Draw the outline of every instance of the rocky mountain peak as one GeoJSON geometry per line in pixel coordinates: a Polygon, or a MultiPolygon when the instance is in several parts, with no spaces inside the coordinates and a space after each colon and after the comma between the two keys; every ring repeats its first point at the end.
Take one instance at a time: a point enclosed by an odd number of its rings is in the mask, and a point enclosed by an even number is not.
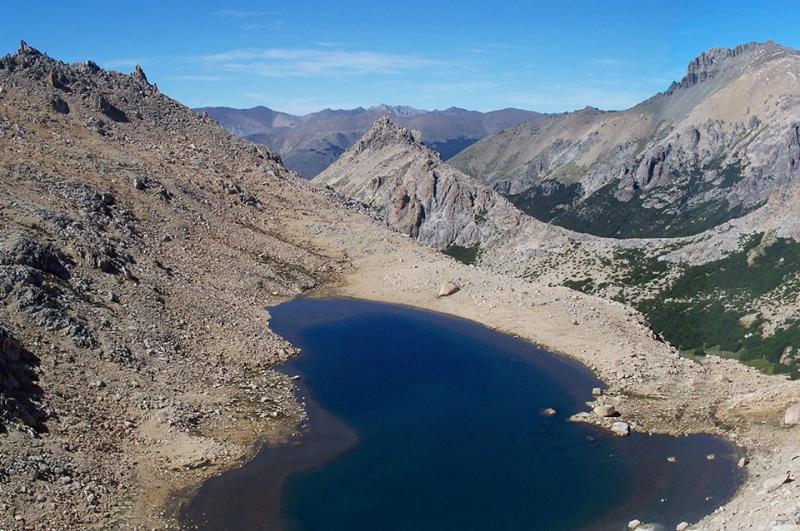
{"type": "Polygon", "coordinates": [[[359,153],[368,149],[379,149],[388,145],[397,144],[404,144],[417,149],[428,150],[422,143],[422,135],[419,131],[402,127],[391,120],[388,115],[382,115],[372,126],[351,150],[359,153]]]}
{"type": "Polygon", "coordinates": [[[16,55],[41,55],[41,52],[34,48],[28,45],[26,41],[22,40],[21,39],[19,48],[16,55]]]}
{"type": "Polygon", "coordinates": [[[680,82],[674,82],[669,91],[678,88],[686,88],[716,77],[722,72],[730,68],[744,65],[746,59],[755,57],[755,54],[764,54],[764,52],[775,52],[788,49],[782,47],[771,41],[762,42],[754,42],[738,45],[733,48],[714,48],[702,53],[690,62],[687,67],[687,73],[680,82]]]}

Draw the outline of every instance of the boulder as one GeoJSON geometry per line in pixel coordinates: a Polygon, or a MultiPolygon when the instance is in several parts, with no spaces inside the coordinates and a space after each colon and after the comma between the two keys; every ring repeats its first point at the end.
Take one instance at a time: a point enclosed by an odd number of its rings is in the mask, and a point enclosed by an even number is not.
{"type": "Polygon", "coordinates": [[[541,411],[542,416],[547,417],[552,417],[557,415],[557,411],[553,408],[546,408],[541,411]]]}
{"type": "Polygon", "coordinates": [[[800,424],[800,402],[792,405],[787,408],[785,413],[784,422],[787,425],[796,425],[800,424]]]}
{"type": "Polygon", "coordinates": [[[637,519],[633,519],[628,523],[627,528],[630,529],[636,529],[640,527],[642,523],[641,521],[637,519]]]}
{"type": "Polygon", "coordinates": [[[614,422],[611,427],[611,431],[616,435],[622,437],[628,436],[630,433],[630,426],[625,422],[614,422]]]}
{"type": "Polygon", "coordinates": [[[452,281],[448,281],[441,284],[438,293],[438,297],[444,297],[449,296],[459,291],[460,288],[452,281]]]}
{"type": "Polygon", "coordinates": [[[689,523],[684,521],[676,525],[676,531],[684,531],[689,528],[689,523]]]}
{"type": "Polygon", "coordinates": [[[768,492],[773,492],[779,488],[790,479],[788,472],[777,476],[773,477],[767,480],[763,484],[763,488],[768,492]]]}
{"type": "Polygon", "coordinates": [[[63,115],[69,114],[70,110],[69,106],[67,102],[57,95],[52,95],[50,98],[50,105],[53,110],[58,113],[63,115]]]}
{"type": "Polygon", "coordinates": [[[616,411],[614,406],[609,404],[602,404],[593,408],[593,412],[597,415],[601,417],[611,417],[615,415],[616,411]]]}
{"type": "Polygon", "coordinates": [[[599,396],[601,396],[603,393],[602,388],[598,387],[596,387],[592,389],[592,395],[596,397],[599,396]]]}

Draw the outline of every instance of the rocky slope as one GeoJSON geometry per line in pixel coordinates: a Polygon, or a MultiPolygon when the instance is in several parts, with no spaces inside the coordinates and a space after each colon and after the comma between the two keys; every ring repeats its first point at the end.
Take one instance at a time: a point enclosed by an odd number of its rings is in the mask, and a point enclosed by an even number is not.
{"type": "Polygon", "coordinates": [[[310,179],[320,173],[361,137],[377,119],[386,114],[398,123],[421,131],[429,147],[447,159],[477,140],[505,128],[540,118],[542,114],[516,109],[505,109],[484,113],[456,108],[439,111],[424,111],[405,106],[380,105],[368,109],[334,110],[329,109],[301,116],[291,115],[266,108],[236,109],[221,107],[200,108],[195,110],[207,114],[230,132],[254,142],[264,144],[279,153],[287,167],[310,179]]]}
{"type": "Polygon", "coordinates": [[[518,207],[534,216],[575,230],[613,237],[668,237],[696,234],[751,211],[764,204],[775,191],[796,183],[800,169],[800,52],[770,42],[745,44],[732,49],[712,49],[691,62],[684,78],[665,91],[623,112],[604,112],[593,108],[547,117],[532,124],[523,124],[475,143],[452,160],[452,165],[507,195],[518,207]]]}
{"type": "Polygon", "coordinates": [[[498,238],[507,238],[525,231],[530,241],[563,240],[565,232],[539,222],[522,213],[498,193],[480,184],[442,161],[439,155],[424,145],[421,133],[398,126],[387,116],[382,116],[363,137],[334,163],[313,180],[361,202],[376,212],[390,228],[442,251],[454,247],[492,249],[498,238]]]}
{"type": "Polygon", "coordinates": [[[335,222],[347,234],[391,236],[386,230],[330,193],[321,193],[290,172],[266,148],[237,139],[212,122],[159,93],[138,67],[131,76],[101,70],[94,62],[66,65],[22,44],[18,52],[0,59],[0,270],[0,529],[153,528],[165,525],[164,503],[175,493],[248,455],[255,439],[284,438],[296,430],[304,415],[289,379],[271,368],[294,353],[293,348],[269,330],[264,307],[297,295],[334,276],[346,265],[345,249],[356,255],[357,244],[310,244],[317,230],[341,209],[349,213],[335,222]]]}

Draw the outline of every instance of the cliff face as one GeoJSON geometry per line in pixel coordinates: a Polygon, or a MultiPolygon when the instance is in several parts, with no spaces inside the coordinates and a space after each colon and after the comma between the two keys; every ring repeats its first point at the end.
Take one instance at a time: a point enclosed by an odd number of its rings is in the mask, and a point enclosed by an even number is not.
{"type": "Polygon", "coordinates": [[[691,61],[685,77],[665,91],[624,112],[604,112],[592,108],[545,118],[533,124],[524,124],[481,140],[451,160],[452,165],[499,191],[528,214],[575,230],[615,237],[671,237],[695,234],[763,206],[773,192],[796,184],[800,171],[800,53],[771,43],[754,43],[730,49],[714,49],[691,61]]]}

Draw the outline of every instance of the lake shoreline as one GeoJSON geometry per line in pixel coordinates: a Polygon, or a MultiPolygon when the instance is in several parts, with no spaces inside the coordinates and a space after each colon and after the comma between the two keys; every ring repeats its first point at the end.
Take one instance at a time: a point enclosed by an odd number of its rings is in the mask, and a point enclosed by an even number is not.
{"type": "MultiPolygon", "coordinates": [[[[362,243],[374,250],[348,258],[349,263],[336,277],[302,295],[313,297],[346,297],[399,304],[464,318],[528,341],[587,366],[609,389],[605,399],[614,405],[638,432],[671,434],[704,433],[721,436],[743,448],[747,461],[747,476],[736,494],[724,507],[697,524],[693,529],[737,529],[748,526],[757,528],[767,521],[781,521],[791,516],[787,497],[797,485],[791,483],[765,494],[763,482],[799,467],[796,432],[781,425],[784,408],[800,397],[800,383],[762,374],[737,362],[709,356],[702,364],[684,358],[657,338],[637,312],[621,304],[560,287],[551,287],[464,265],[410,242],[390,239],[362,243]],[[454,280],[462,289],[452,297],[436,298],[440,282],[454,280]]],[[[185,483],[195,486],[184,492],[195,492],[204,479],[229,470],[254,457],[258,446],[252,445],[234,461],[223,462],[185,483]]],[[[312,244],[327,249],[348,235],[323,231],[312,244]]],[[[162,506],[175,503],[173,491],[162,506]]]]}
{"type": "MultiPolygon", "coordinates": [[[[188,514],[191,518],[184,523],[198,523],[203,521],[201,511],[211,512],[211,528],[217,529],[230,524],[240,528],[253,528],[255,522],[263,522],[266,514],[264,507],[280,503],[279,495],[286,476],[276,476],[276,470],[290,469],[295,466],[295,474],[316,463],[331,463],[338,453],[327,451],[336,430],[349,429],[348,424],[343,418],[337,422],[334,431],[319,433],[319,424],[326,424],[332,413],[324,411],[327,407],[316,400],[312,382],[302,368],[303,362],[307,368],[319,365],[322,352],[304,345],[301,356],[293,358],[284,370],[290,375],[303,374],[298,383],[298,393],[309,413],[309,421],[302,434],[294,444],[291,440],[283,449],[272,446],[265,448],[244,466],[209,481],[200,491],[200,495],[194,498],[185,508],[184,517],[188,514]],[[248,509],[249,505],[241,500],[258,492],[259,510],[248,509]],[[290,456],[299,452],[311,460],[312,465],[304,461],[298,462],[290,456]],[[235,520],[229,523],[228,518],[243,518],[242,514],[252,514],[251,520],[235,520]],[[258,483],[251,481],[249,476],[259,476],[258,483]],[[303,447],[312,446],[312,452],[304,452],[303,447]],[[249,483],[253,483],[253,487],[249,489],[243,488],[249,483]],[[290,464],[285,463],[288,455],[290,464]],[[231,511],[231,505],[237,508],[231,511]]],[[[501,348],[513,348],[514,358],[534,370],[539,378],[557,383],[557,388],[563,390],[551,395],[551,391],[544,391],[539,400],[557,407],[559,412],[555,427],[560,425],[565,435],[570,432],[574,436],[586,430],[568,427],[570,414],[582,410],[583,401],[591,395],[591,389],[599,383],[589,370],[580,364],[568,358],[544,351],[527,341],[512,337],[487,328],[474,321],[467,321],[439,312],[432,312],[407,306],[391,305],[352,298],[331,300],[322,300],[305,297],[286,304],[287,308],[295,307],[289,330],[295,330],[286,336],[286,316],[283,317],[283,324],[274,325],[277,332],[297,346],[302,347],[297,341],[297,330],[323,325],[337,326],[342,319],[351,321],[355,318],[371,318],[375,315],[407,315],[433,326],[442,333],[446,335],[453,333],[469,343],[475,341],[480,343],[490,337],[506,346],[501,348]],[[325,308],[342,308],[344,313],[332,313],[325,308]],[[570,406],[566,408],[563,399],[568,395],[570,406]],[[584,382],[579,387],[573,385],[578,382],[584,382]],[[320,322],[317,315],[323,316],[320,322]]],[[[600,443],[605,448],[608,444],[624,453],[648,457],[637,457],[650,472],[646,473],[630,474],[631,485],[642,483],[640,487],[622,489],[634,494],[629,501],[618,500],[620,508],[614,507],[603,511],[601,520],[592,519],[592,523],[605,522],[604,528],[614,529],[634,516],[643,516],[630,508],[630,504],[640,507],[641,512],[656,510],[652,496],[659,492],[671,499],[670,491],[661,491],[673,479],[667,479],[674,473],[691,474],[680,481],[681,485],[690,484],[694,477],[686,468],[689,455],[682,453],[691,449],[700,463],[700,468],[694,467],[690,470],[699,470],[709,466],[704,459],[706,453],[716,453],[719,459],[716,466],[732,467],[735,471],[736,450],[721,439],[709,438],[706,444],[703,439],[684,440],[658,436],[654,438],[644,437],[640,434],[634,434],[629,442],[597,431],[586,432],[587,441],[583,441],[584,435],[578,435],[576,440],[583,442],[576,447],[568,442],[570,438],[564,439],[559,436],[559,445],[568,444],[564,448],[585,448],[581,452],[590,452],[592,456],[586,465],[602,467],[625,463],[624,469],[629,470],[632,465],[629,458],[618,461],[611,456],[595,453],[600,448],[589,449],[600,443]],[[652,477],[661,478],[663,473],[665,484],[655,490],[648,489],[647,485],[652,477]],[[675,451],[680,464],[676,465],[666,464],[666,456],[675,451]],[[592,443],[595,439],[606,442],[592,443]]],[[[487,356],[501,367],[507,367],[514,375],[518,370],[509,365],[504,354],[498,357],[489,350],[487,356]]],[[[357,374],[362,363],[354,362],[344,374],[357,374]]],[[[454,390],[442,396],[458,395],[457,390],[464,387],[459,384],[454,390]]],[[[520,395],[514,394],[511,403],[521,401],[520,395]]],[[[525,389],[539,389],[540,385],[526,385],[525,389]]],[[[337,382],[336,387],[348,389],[347,384],[337,382]]],[[[676,498],[675,504],[687,503],[692,504],[690,497],[681,503],[676,498]]],[[[728,481],[723,481],[711,491],[725,485],[728,481]]],[[[425,338],[428,334],[421,334],[414,337],[425,338]]],[[[455,367],[463,363],[452,360],[455,367]]],[[[537,455],[537,452],[524,452],[528,455],[537,455]]],[[[570,474],[569,484],[576,480],[570,474]]],[[[498,400],[502,400],[503,393],[498,393],[498,400]]],[[[552,421],[537,421],[550,425],[552,421]]],[[[534,418],[540,417],[537,413],[532,413],[534,418]]],[[[527,412],[531,405],[522,408],[527,412]]],[[[730,490],[724,497],[731,496],[730,490]]],[[[418,339],[424,344],[426,339],[418,339]]],[[[350,340],[343,344],[353,344],[350,340]]],[[[690,511],[688,504],[685,512],[690,511]]],[[[523,403],[531,399],[522,399],[523,403]]],[[[705,507],[704,512],[711,510],[705,507]]],[[[506,382],[506,376],[501,379],[506,382]]],[[[493,372],[486,372],[487,376],[493,372]]],[[[500,409],[505,411],[506,407],[500,409]]]]}
{"type": "MultiPolygon", "coordinates": [[[[742,449],[746,462],[746,478],[735,495],[726,505],[697,524],[695,529],[737,529],[790,518],[794,508],[786,499],[795,483],[765,492],[763,482],[790,472],[798,478],[800,469],[797,429],[781,425],[785,408],[800,398],[800,382],[765,374],[734,361],[711,356],[699,363],[682,357],[676,350],[659,340],[638,312],[624,305],[564,288],[540,285],[449,260],[434,259],[402,246],[392,251],[393,257],[370,255],[361,256],[339,281],[322,286],[309,295],[316,297],[352,297],[406,305],[469,319],[488,327],[515,336],[587,366],[608,388],[601,402],[613,404],[634,431],[675,435],[702,433],[722,436],[742,449]],[[440,283],[453,280],[461,290],[449,297],[435,297],[440,283]],[[773,500],[771,507],[763,500],[773,500]]],[[[592,415],[585,420],[600,425],[608,422],[592,415]]]]}

